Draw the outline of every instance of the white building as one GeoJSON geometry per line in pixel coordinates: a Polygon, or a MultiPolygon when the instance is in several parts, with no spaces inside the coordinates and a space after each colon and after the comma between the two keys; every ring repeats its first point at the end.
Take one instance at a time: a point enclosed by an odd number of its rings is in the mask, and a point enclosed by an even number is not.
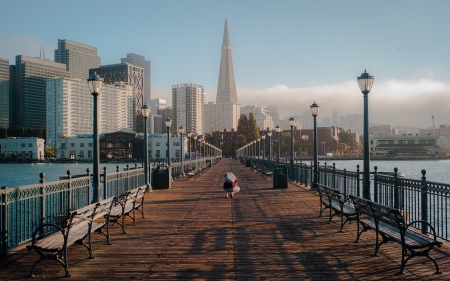
{"type": "MultiPolygon", "coordinates": [[[[46,92],[46,110],[47,144],[53,146],[57,138],[61,135],[68,137],[73,137],[79,134],[92,134],[93,130],[93,103],[92,96],[89,92],[87,82],[79,79],[55,78],[47,79],[46,92]]],[[[126,85],[119,83],[114,84],[116,85],[104,84],[99,99],[99,132],[112,132],[124,128],[132,129],[134,120],[133,115],[133,91],[131,86],[126,85]]]]}
{"type": "Polygon", "coordinates": [[[372,156],[390,156],[402,158],[415,157],[434,157],[434,156],[446,154],[446,151],[441,148],[438,144],[439,136],[433,135],[403,134],[398,134],[396,135],[388,135],[370,136],[370,151],[372,156]]]}
{"type": "Polygon", "coordinates": [[[45,151],[44,144],[45,140],[40,138],[32,137],[21,137],[23,138],[15,137],[0,139],[0,159],[22,159],[43,160],[45,151]]]}
{"type": "Polygon", "coordinates": [[[202,85],[191,84],[172,85],[172,121],[171,132],[174,133],[178,132],[178,127],[183,126],[185,132],[194,132],[198,134],[203,134],[204,130],[204,105],[206,100],[206,96],[202,85]]]}
{"type": "Polygon", "coordinates": [[[204,119],[204,133],[211,133],[217,131],[221,132],[226,128],[229,132],[233,129],[237,130],[238,121],[241,113],[240,109],[240,105],[231,103],[221,103],[217,104],[213,102],[208,102],[210,103],[204,105],[205,110],[204,119]]]}
{"type": "Polygon", "coordinates": [[[57,150],[56,155],[57,159],[69,159],[86,160],[91,161],[93,158],[93,144],[92,135],[86,134],[87,135],[80,134],[75,137],[63,138],[56,138],[55,146],[57,150]]]}
{"type": "Polygon", "coordinates": [[[241,107],[240,112],[248,117],[250,113],[253,113],[256,121],[257,126],[262,130],[266,130],[267,128],[272,129],[274,129],[274,123],[272,119],[271,112],[269,109],[266,109],[256,105],[246,105],[248,106],[241,107]]]}
{"type": "MultiPolygon", "coordinates": [[[[148,153],[150,161],[155,161],[159,160],[163,161],[167,161],[167,134],[151,134],[148,139],[148,149],[149,147],[148,153]]],[[[181,146],[181,140],[180,136],[176,137],[170,137],[170,155],[172,159],[180,158],[181,146]]],[[[183,144],[184,160],[188,154],[188,140],[184,135],[182,139],[183,140],[183,144]]]]}

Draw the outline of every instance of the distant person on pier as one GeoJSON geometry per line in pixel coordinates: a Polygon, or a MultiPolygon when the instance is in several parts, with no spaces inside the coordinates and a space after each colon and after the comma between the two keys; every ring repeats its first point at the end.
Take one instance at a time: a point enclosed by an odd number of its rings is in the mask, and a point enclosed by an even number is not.
{"type": "Polygon", "coordinates": [[[227,172],[225,176],[224,177],[224,183],[223,188],[226,193],[226,197],[229,198],[234,198],[236,194],[240,191],[240,189],[237,185],[238,179],[232,172],[227,172]]]}

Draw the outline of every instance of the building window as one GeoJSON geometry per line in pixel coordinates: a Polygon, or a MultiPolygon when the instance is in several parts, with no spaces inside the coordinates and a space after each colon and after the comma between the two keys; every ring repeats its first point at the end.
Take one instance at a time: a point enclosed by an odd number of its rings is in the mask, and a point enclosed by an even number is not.
{"type": "Polygon", "coordinates": [[[84,147],[84,143],[80,143],[80,147],[84,147]]]}
{"type": "Polygon", "coordinates": [[[70,143],[70,147],[75,147],[75,143],[70,143]]]}
{"type": "Polygon", "coordinates": [[[25,143],[21,143],[21,147],[26,147],[26,144],[25,143]]]}
{"type": "Polygon", "coordinates": [[[79,158],[84,158],[84,152],[82,149],[80,152],[79,158]]]}
{"type": "MultiPolygon", "coordinates": [[[[160,146],[160,142],[156,142],[156,146],[160,146]]],[[[159,156],[158,155],[158,157],[159,157],[159,156]]]]}
{"type": "Polygon", "coordinates": [[[88,158],[92,158],[92,151],[90,150],[88,150],[88,158]]]}
{"type": "Polygon", "coordinates": [[[174,144],[173,142],[174,146],[180,146],[180,142],[174,142],[174,144]]]}
{"type": "Polygon", "coordinates": [[[14,147],[18,147],[18,144],[16,143],[14,143],[14,147]]]}
{"type": "Polygon", "coordinates": [[[65,143],[61,143],[61,149],[65,149],[66,148],[66,144],[65,143]]]}
{"type": "Polygon", "coordinates": [[[160,150],[156,150],[155,157],[160,157],[160,150]]]}
{"type": "Polygon", "coordinates": [[[28,147],[33,147],[32,143],[30,143],[29,142],[28,147]]]}
{"type": "Polygon", "coordinates": [[[94,144],[90,143],[89,142],[88,147],[93,147],[93,145],[94,144]]]}

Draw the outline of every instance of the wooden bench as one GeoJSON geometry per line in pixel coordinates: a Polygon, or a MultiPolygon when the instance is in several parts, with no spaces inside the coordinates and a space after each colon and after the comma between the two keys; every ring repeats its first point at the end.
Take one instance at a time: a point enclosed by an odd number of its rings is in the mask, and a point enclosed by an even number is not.
{"type": "Polygon", "coordinates": [[[406,223],[401,211],[398,209],[387,206],[362,198],[354,196],[349,196],[354,203],[355,208],[357,212],[358,228],[356,242],[358,242],[362,233],[368,230],[372,230],[376,231],[375,255],[378,255],[378,251],[381,245],[389,241],[393,241],[399,243],[402,247],[402,260],[400,268],[400,273],[404,273],[404,269],[408,261],[415,256],[424,256],[429,258],[434,264],[436,269],[436,273],[441,273],[437,263],[429,254],[434,245],[440,247],[443,243],[436,240],[436,233],[433,227],[427,222],[420,220],[414,221],[410,223],[406,223]],[[419,230],[412,227],[414,225],[422,226],[424,223],[430,231],[429,233],[421,233],[419,230]],[[379,234],[383,240],[379,243],[379,234]],[[360,232],[360,224],[363,228],[360,232]]]}
{"type": "Polygon", "coordinates": [[[125,227],[125,218],[130,217],[133,221],[133,225],[135,226],[137,225],[135,212],[137,211],[141,214],[143,219],[145,219],[144,214],[144,205],[145,185],[126,192],[121,195],[116,202],[114,202],[109,215],[109,222],[116,223],[120,225],[122,229],[122,233],[126,234],[125,227]]]}
{"type": "Polygon", "coordinates": [[[319,217],[321,217],[324,210],[329,209],[329,223],[331,223],[333,216],[337,215],[341,217],[340,226],[340,232],[342,232],[345,224],[350,221],[356,220],[357,214],[353,204],[350,200],[350,198],[336,189],[330,188],[321,184],[317,184],[321,204],[319,217]],[[334,211],[334,214],[331,212],[334,211]]]}
{"type": "Polygon", "coordinates": [[[64,268],[66,277],[70,277],[68,262],[67,251],[68,247],[76,243],[86,247],[89,254],[89,258],[94,258],[92,251],[91,238],[91,233],[97,231],[103,234],[106,238],[107,244],[111,244],[110,240],[109,231],[108,220],[112,205],[117,200],[115,196],[97,203],[94,203],[80,209],[72,211],[67,214],[62,214],[54,218],[58,223],[45,223],[41,225],[34,231],[31,244],[26,247],[30,251],[34,249],[39,255],[39,260],[34,263],[30,272],[30,276],[34,277],[34,270],[37,264],[44,260],[55,260],[61,264],[64,268]],[[102,230],[106,226],[106,233],[102,230]]]}

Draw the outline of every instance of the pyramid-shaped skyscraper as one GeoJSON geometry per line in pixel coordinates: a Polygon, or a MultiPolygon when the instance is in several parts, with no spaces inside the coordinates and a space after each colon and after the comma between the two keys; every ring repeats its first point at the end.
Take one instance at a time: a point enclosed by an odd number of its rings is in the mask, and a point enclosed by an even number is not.
{"type": "Polygon", "coordinates": [[[225,19],[225,23],[221,53],[219,76],[217,91],[216,103],[210,102],[204,105],[204,129],[205,133],[210,133],[218,131],[237,129],[238,120],[240,115],[240,107],[238,103],[234,73],[230,40],[229,36],[227,19],[225,19]]]}
{"type": "Polygon", "coordinates": [[[225,22],[221,55],[220,68],[218,84],[217,92],[216,103],[229,103],[236,104],[238,103],[234,73],[232,57],[232,53],[229,36],[228,29],[227,19],[225,19],[225,22]]]}

